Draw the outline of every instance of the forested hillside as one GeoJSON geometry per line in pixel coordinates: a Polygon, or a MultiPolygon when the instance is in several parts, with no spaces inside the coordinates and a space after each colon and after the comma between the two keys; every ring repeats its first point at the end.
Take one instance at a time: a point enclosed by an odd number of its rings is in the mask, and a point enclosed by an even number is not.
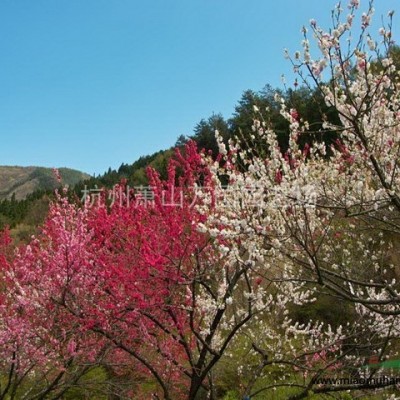
{"type": "MultiPolygon", "coordinates": [[[[38,167],[3,166],[2,166],[0,166],[0,200],[5,199],[11,199],[12,197],[16,200],[20,200],[24,199],[30,194],[36,191],[47,190],[52,190],[59,186],[52,169],[48,168],[38,167]]],[[[65,185],[72,186],[83,180],[90,178],[88,174],[75,170],[67,168],[59,168],[58,170],[65,185]]]]}
{"type": "MultiPolygon", "coordinates": [[[[318,91],[311,91],[305,87],[293,88],[283,91],[266,85],[261,91],[245,90],[230,118],[226,119],[220,114],[215,114],[201,120],[195,127],[191,135],[178,137],[175,147],[183,147],[188,140],[194,140],[199,148],[211,153],[215,158],[218,153],[218,145],[215,138],[215,131],[218,130],[224,141],[228,143],[229,139],[240,138],[247,147],[262,152],[262,147],[251,133],[254,115],[254,106],[261,110],[269,109],[269,124],[277,132],[279,143],[283,152],[288,148],[289,124],[280,113],[280,101],[275,100],[275,94],[279,93],[289,105],[298,109],[302,116],[309,121],[312,128],[308,137],[302,138],[300,145],[304,146],[306,142],[318,138],[328,145],[334,143],[335,132],[321,132],[322,121],[327,120],[337,125],[339,120],[336,112],[324,104],[318,91]]],[[[41,222],[46,212],[49,200],[53,195],[53,189],[59,185],[51,169],[32,167],[0,167],[0,228],[10,225],[19,239],[28,238],[35,230],[35,226],[41,222]]],[[[150,155],[143,156],[131,164],[123,163],[116,171],[110,168],[102,175],[95,177],[65,168],[59,170],[63,185],[69,185],[76,198],[81,199],[85,192],[102,188],[111,188],[123,179],[131,188],[148,184],[146,168],[151,167],[158,171],[163,179],[166,179],[168,162],[173,153],[173,149],[165,149],[150,155]]]]}
{"type": "MultiPolygon", "coordinates": [[[[298,114],[310,125],[306,135],[302,135],[299,139],[300,148],[316,140],[325,143],[329,155],[330,147],[337,140],[338,136],[334,128],[323,128],[323,124],[337,127],[341,124],[337,110],[326,105],[319,89],[300,85],[295,80],[293,87],[282,89],[274,88],[267,84],[260,91],[245,90],[229,118],[225,118],[220,114],[214,114],[199,121],[195,126],[191,135],[177,137],[175,148],[181,148],[190,140],[195,141],[199,149],[211,154],[215,159],[219,150],[215,135],[216,129],[226,145],[230,139],[241,140],[242,146],[261,156],[266,148],[254,132],[255,109],[267,112],[267,120],[263,122],[276,132],[279,146],[283,154],[287,150],[289,143],[290,124],[281,113],[282,100],[289,107],[297,110],[298,114]]],[[[21,239],[29,236],[44,217],[48,202],[58,184],[51,169],[32,167],[0,167],[0,201],[0,228],[10,225],[21,239]]],[[[173,147],[141,157],[131,164],[124,162],[115,170],[110,168],[104,174],[91,177],[78,171],[65,168],[60,169],[62,184],[70,186],[70,193],[79,199],[92,190],[110,188],[124,180],[131,188],[148,185],[146,168],[151,167],[158,171],[164,180],[167,176],[168,161],[174,153],[173,147]]],[[[392,46],[389,51],[395,65],[400,65],[400,47],[392,46]]],[[[372,67],[378,71],[382,68],[379,62],[375,61],[372,67]]]]}

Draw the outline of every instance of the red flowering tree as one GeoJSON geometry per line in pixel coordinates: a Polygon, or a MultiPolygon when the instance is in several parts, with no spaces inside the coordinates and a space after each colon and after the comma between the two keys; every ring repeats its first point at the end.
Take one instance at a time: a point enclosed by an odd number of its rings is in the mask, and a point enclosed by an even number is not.
{"type": "MultiPolygon", "coordinates": [[[[249,321],[256,311],[250,298],[244,300],[244,309],[240,309],[232,302],[236,292],[241,296],[243,288],[259,284],[250,282],[247,272],[250,264],[242,260],[226,257],[226,249],[230,242],[238,244],[241,238],[221,239],[204,231],[204,225],[215,204],[213,189],[218,179],[192,143],[188,143],[184,156],[178,151],[168,170],[168,178],[164,183],[155,171],[149,170],[150,188],[134,192],[123,184],[104,194],[99,204],[92,206],[89,199],[83,207],[72,204],[63,195],[52,205],[41,235],[33,239],[29,246],[18,251],[13,259],[8,261],[4,258],[3,266],[11,301],[4,303],[4,309],[12,316],[18,316],[34,340],[33,351],[37,351],[37,337],[41,338],[44,350],[37,355],[41,365],[55,366],[64,353],[80,365],[105,363],[113,357],[113,365],[124,364],[134,369],[140,379],[151,379],[157,383],[153,394],[167,399],[184,398],[194,399],[200,391],[213,393],[212,369],[224,355],[228,346],[241,327],[249,321]]],[[[23,347],[21,358],[27,350],[23,347]]],[[[65,363],[59,366],[65,369],[65,363]]]]}
{"type": "MultiPolygon", "coordinates": [[[[215,198],[214,190],[219,180],[202,155],[197,152],[194,143],[188,143],[183,156],[179,151],[169,165],[167,181],[163,182],[155,171],[149,170],[151,200],[144,191],[133,193],[125,186],[115,188],[111,195],[113,204],[109,207],[90,208],[88,226],[94,232],[92,241],[97,247],[96,255],[102,266],[95,274],[98,281],[91,291],[97,293],[95,307],[84,311],[87,328],[107,338],[117,347],[133,357],[144,374],[153,376],[158,384],[155,393],[166,399],[184,398],[193,399],[202,391],[214,397],[213,369],[224,355],[234,337],[260,310],[254,306],[254,298],[243,298],[243,290],[259,286],[258,276],[248,274],[250,264],[245,259],[245,249],[239,251],[238,257],[227,257],[227,248],[231,244],[240,249],[241,237],[222,238],[205,231],[204,225],[219,199],[215,198]],[[240,306],[232,301],[236,296],[241,302],[240,306]]],[[[104,202],[108,199],[105,193],[104,202]]]]}

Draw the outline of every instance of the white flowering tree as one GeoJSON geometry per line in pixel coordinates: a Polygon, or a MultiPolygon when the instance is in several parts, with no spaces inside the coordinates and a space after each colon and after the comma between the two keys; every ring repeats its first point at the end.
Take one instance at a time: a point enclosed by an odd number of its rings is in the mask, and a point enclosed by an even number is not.
{"type": "Polygon", "coordinates": [[[283,154],[278,144],[277,135],[268,125],[268,110],[255,109],[254,136],[268,151],[268,158],[261,158],[232,140],[227,148],[217,134],[222,159],[214,164],[214,173],[229,182],[228,188],[219,186],[216,210],[202,227],[214,237],[230,266],[244,265],[246,278],[250,283],[232,296],[235,306],[226,327],[245,311],[239,305],[250,304],[259,314],[253,313],[252,323],[243,329],[236,343],[244,351],[236,365],[243,379],[242,394],[254,397],[271,389],[286,387],[288,397],[294,399],[306,398],[309,393],[333,393],[348,390],[376,390],[395,385],[392,379],[379,379],[388,359],[396,359],[398,353],[400,294],[398,258],[400,225],[400,182],[399,165],[400,143],[400,78],[393,61],[392,20],[393,12],[388,13],[389,23],[380,29],[380,39],[376,42],[368,32],[374,11],[371,1],[367,12],[358,15],[359,1],[352,0],[345,11],[339,4],[333,14],[334,26],[325,32],[314,19],[310,21],[311,32],[320,52],[318,59],[312,56],[308,30],[304,29],[303,50],[290,58],[300,79],[312,89],[316,88],[323,94],[326,104],[339,114],[341,125],[333,126],[326,120],[322,129],[337,131],[337,142],[328,149],[322,140],[311,142],[315,134],[297,112],[282,101],[281,114],[291,123],[288,151],[283,154]],[[316,320],[307,320],[305,311],[318,308],[323,300],[327,304],[315,314],[316,320]],[[298,142],[305,137],[307,144],[301,148],[298,142]],[[330,318],[325,315],[335,310],[337,314],[330,318]],[[360,26],[355,25],[360,17],[360,26]]]}

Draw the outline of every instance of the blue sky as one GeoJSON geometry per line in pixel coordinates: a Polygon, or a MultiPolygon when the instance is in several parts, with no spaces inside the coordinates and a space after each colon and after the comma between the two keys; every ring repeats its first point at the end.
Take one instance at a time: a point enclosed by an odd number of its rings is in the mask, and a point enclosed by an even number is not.
{"type": "MultiPolygon", "coordinates": [[[[268,83],[275,87],[281,86],[280,76],[285,73],[289,84],[293,79],[290,64],[283,56],[285,46],[292,52],[300,48],[302,26],[314,17],[322,26],[330,27],[330,11],[336,2],[324,0],[140,0],[0,0],[0,165],[31,165],[69,167],[96,174],[102,173],[110,167],[118,168],[121,163],[130,163],[142,156],[172,146],[180,134],[190,135],[198,122],[214,113],[230,116],[243,91],[247,89],[259,90],[268,83]]],[[[397,0],[375,0],[376,20],[391,9],[396,9],[397,0]]],[[[363,7],[367,7],[367,0],[361,1],[363,7]]]]}

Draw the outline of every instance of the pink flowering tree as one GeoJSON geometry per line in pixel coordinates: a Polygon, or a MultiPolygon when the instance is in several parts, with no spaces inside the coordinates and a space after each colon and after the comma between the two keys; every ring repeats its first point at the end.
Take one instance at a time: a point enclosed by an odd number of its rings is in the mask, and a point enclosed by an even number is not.
{"type": "MultiPolygon", "coordinates": [[[[33,360],[33,356],[23,357],[27,351],[35,352],[41,372],[45,366],[66,370],[65,358],[75,365],[114,365],[114,371],[121,372],[134,369],[137,381],[153,382],[153,396],[168,399],[194,399],[203,392],[215,399],[216,391],[213,372],[234,339],[261,310],[251,292],[260,286],[259,275],[249,274],[252,261],[247,259],[245,246],[241,246],[242,236],[222,237],[217,230],[225,224],[222,220],[208,233],[206,223],[216,206],[214,189],[219,183],[218,177],[192,143],[188,143],[184,156],[178,151],[168,170],[168,179],[163,182],[155,171],[149,170],[150,191],[133,192],[123,183],[109,192],[104,192],[100,202],[92,203],[89,198],[82,207],[71,203],[61,195],[51,207],[41,234],[9,260],[4,256],[4,272],[11,300],[4,303],[4,310],[21,322],[21,329],[12,320],[15,333],[26,331],[33,338],[32,349],[22,339],[18,357],[33,360]],[[229,251],[231,245],[238,254],[229,251]]],[[[135,395],[144,397],[151,395],[136,384],[135,395]]]]}
{"type": "Polygon", "coordinates": [[[60,204],[53,206],[40,236],[32,239],[29,245],[14,250],[8,232],[4,231],[0,245],[0,271],[2,282],[0,296],[0,399],[19,399],[60,398],[68,389],[79,384],[84,375],[106,358],[109,350],[107,345],[79,325],[79,321],[71,318],[70,314],[66,313],[63,306],[68,296],[79,296],[72,289],[80,290],[82,282],[76,282],[79,269],[88,268],[91,260],[88,252],[89,234],[82,229],[83,213],[76,210],[59,197],[60,204]]]}

